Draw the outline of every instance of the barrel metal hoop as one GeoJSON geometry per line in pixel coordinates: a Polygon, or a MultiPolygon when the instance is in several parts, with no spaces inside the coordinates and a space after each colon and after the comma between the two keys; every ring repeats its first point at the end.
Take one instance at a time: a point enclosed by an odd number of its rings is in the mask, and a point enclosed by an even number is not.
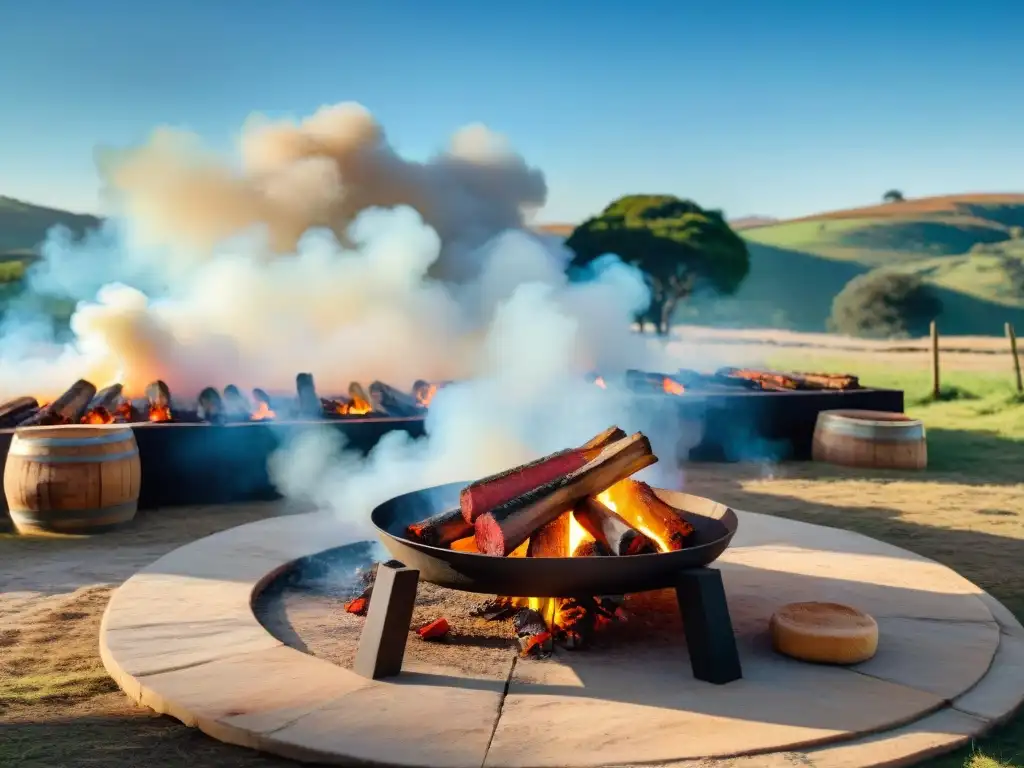
{"type": "Polygon", "coordinates": [[[16,433],[12,441],[12,447],[23,444],[44,447],[86,447],[96,445],[105,445],[129,440],[134,438],[134,433],[130,429],[113,431],[109,434],[86,438],[41,438],[35,439],[28,435],[16,433]]]}
{"type": "Polygon", "coordinates": [[[29,453],[11,451],[9,455],[29,460],[41,464],[95,464],[131,458],[139,456],[138,449],[130,451],[96,455],[53,455],[29,453]]]}
{"type": "Polygon", "coordinates": [[[95,519],[124,518],[129,518],[136,514],[138,502],[136,500],[128,502],[100,508],[55,510],[57,509],[43,510],[15,508],[9,510],[10,515],[15,522],[34,526],[51,527],[72,523],[88,523],[95,519]]]}
{"type": "Polygon", "coordinates": [[[854,419],[839,416],[822,414],[821,426],[829,432],[833,434],[879,442],[915,442],[925,439],[925,429],[923,423],[910,421],[906,422],[892,422],[854,419]]]}

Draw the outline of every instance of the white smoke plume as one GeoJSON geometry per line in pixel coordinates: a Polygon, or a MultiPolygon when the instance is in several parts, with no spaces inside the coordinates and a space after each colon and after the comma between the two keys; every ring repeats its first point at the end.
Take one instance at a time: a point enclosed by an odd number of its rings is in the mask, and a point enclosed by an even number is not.
{"type": "Polygon", "coordinates": [[[673,474],[680,433],[673,420],[581,380],[586,371],[620,372],[629,367],[663,370],[660,351],[630,332],[632,318],[649,300],[641,274],[611,256],[592,266],[587,281],[570,282],[565,272],[569,254],[523,229],[531,212],[546,201],[545,179],[496,136],[478,125],[456,132],[447,149],[424,163],[402,158],[389,146],[377,121],[359,104],[327,107],[297,124],[252,118],[241,134],[239,163],[213,156],[192,136],[161,129],[143,147],[102,154],[101,167],[116,217],[82,243],[54,235],[30,278],[31,294],[5,318],[0,339],[0,396],[53,396],[82,376],[100,387],[119,380],[130,394],[161,377],[178,397],[191,398],[204,386],[238,385],[293,393],[296,372],[311,371],[322,394],[344,392],[350,381],[382,380],[406,388],[416,379],[461,381],[437,394],[428,419],[429,440],[411,441],[402,433],[389,434],[367,460],[345,454],[332,433],[311,432],[273,458],[271,473],[281,490],[348,513],[411,488],[477,476],[584,440],[611,424],[647,431],[664,456],[659,470],[673,474]],[[41,314],[47,302],[77,300],[70,342],[47,337],[41,314]]]}

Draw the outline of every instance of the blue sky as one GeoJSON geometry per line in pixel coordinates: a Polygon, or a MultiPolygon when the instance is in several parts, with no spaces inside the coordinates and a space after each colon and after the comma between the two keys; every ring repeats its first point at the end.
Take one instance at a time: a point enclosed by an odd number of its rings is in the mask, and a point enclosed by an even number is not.
{"type": "Polygon", "coordinates": [[[109,0],[0,1],[0,193],[77,210],[96,209],[95,146],[138,143],[158,124],[196,130],[214,147],[229,153],[236,132],[249,112],[302,116],[329,102],[360,100],[380,119],[399,152],[422,159],[444,144],[453,129],[478,120],[507,135],[518,150],[546,172],[551,194],[542,221],[577,221],[624,192],[669,192],[724,209],[731,216],[762,214],[784,217],[875,202],[891,186],[913,196],[969,191],[1024,191],[1024,2],[848,2],[790,0],[632,3],[518,0],[512,3],[318,0],[244,3],[240,0],[177,0],[160,4],[109,0]]]}

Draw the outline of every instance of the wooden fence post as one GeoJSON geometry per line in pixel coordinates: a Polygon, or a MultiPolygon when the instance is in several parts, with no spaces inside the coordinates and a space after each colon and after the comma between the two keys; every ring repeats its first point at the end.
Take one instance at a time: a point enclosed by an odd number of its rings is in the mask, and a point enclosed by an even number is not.
{"type": "Polygon", "coordinates": [[[1022,376],[1020,360],[1018,356],[1016,336],[1014,327],[1012,323],[1006,321],[1005,326],[1005,333],[1009,342],[1015,376],[1016,389],[1018,393],[1024,393],[1024,381],[1022,381],[1022,376]]]}
{"type": "Polygon", "coordinates": [[[941,390],[939,352],[939,334],[936,321],[932,320],[930,324],[931,350],[932,356],[932,398],[937,400],[940,396],[941,390]]]}

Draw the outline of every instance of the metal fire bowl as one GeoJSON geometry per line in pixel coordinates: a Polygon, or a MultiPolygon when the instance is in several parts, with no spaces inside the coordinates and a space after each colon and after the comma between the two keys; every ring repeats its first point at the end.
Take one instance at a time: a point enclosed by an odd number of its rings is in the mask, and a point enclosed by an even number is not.
{"type": "Polygon", "coordinates": [[[376,507],[370,515],[381,540],[393,557],[409,567],[418,569],[422,580],[445,587],[470,592],[511,596],[552,597],[574,597],[641,592],[674,586],[679,571],[708,565],[717,559],[728,546],[738,527],[738,520],[733,510],[712,500],[679,492],[655,489],[657,496],[673,507],[683,511],[683,515],[695,528],[693,545],[680,551],[642,555],[569,558],[509,558],[462,552],[425,545],[405,538],[406,526],[444,510],[458,506],[460,491],[468,482],[438,486],[398,496],[376,507]]]}

